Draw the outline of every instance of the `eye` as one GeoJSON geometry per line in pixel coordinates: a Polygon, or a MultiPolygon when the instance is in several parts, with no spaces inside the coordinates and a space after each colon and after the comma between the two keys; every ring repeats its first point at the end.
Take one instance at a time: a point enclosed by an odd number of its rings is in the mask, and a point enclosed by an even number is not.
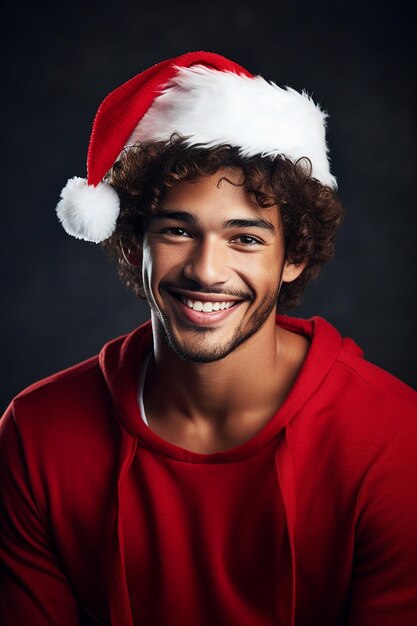
{"type": "Polygon", "coordinates": [[[185,230],[179,227],[169,227],[162,229],[160,232],[164,234],[170,235],[176,237],[190,237],[189,233],[185,230]]]}
{"type": "Polygon", "coordinates": [[[231,240],[232,243],[237,243],[246,246],[251,246],[262,245],[262,241],[253,236],[249,235],[241,235],[231,240]]]}

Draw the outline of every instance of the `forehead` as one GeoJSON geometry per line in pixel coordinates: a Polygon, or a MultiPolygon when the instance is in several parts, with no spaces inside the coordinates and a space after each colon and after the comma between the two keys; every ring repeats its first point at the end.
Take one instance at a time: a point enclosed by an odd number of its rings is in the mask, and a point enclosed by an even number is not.
{"type": "Polygon", "coordinates": [[[245,185],[243,171],[239,168],[228,168],[219,170],[212,175],[202,176],[192,180],[183,181],[166,191],[161,206],[161,210],[168,209],[187,211],[194,214],[199,221],[222,222],[227,219],[268,217],[267,219],[277,225],[279,224],[277,207],[264,208],[260,207],[253,195],[249,194],[245,185]]]}

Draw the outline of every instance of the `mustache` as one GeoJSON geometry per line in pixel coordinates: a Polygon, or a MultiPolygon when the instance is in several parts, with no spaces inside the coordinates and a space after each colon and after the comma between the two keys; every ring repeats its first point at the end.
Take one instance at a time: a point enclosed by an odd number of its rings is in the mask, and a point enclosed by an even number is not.
{"type": "Polygon", "coordinates": [[[242,300],[253,300],[253,294],[246,291],[229,288],[227,290],[216,287],[203,287],[191,281],[182,281],[174,283],[168,282],[161,282],[161,288],[167,291],[173,291],[180,289],[194,292],[194,293],[229,296],[242,300]]]}

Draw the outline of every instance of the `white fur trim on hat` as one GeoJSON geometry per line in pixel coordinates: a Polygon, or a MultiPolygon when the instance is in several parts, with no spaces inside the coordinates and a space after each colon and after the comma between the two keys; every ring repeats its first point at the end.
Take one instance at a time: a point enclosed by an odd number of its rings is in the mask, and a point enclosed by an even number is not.
{"type": "Polygon", "coordinates": [[[100,182],[97,186],[88,185],[86,179],[74,177],[69,180],[61,192],[61,199],[56,208],[57,215],[67,233],[79,239],[98,243],[108,238],[114,231],[120,209],[118,193],[107,183],[100,182]]]}
{"type": "Polygon", "coordinates": [[[325,133],[327,115],[304,90],[301,94],[290,87],[282,88],[260,76],[250,77],[227,71],[218,71],[199,65],[189,67],[179,67],[176,75],[167,85],[138,124],[126,145],[141,141],[167,140],[175,131],[186,137],[188,145],[203,144],[208,147],[226,143],[240,148],[240,153],[245,156],[260,154],[267,156],[283,155],[294,162],[303,157],[308,157],[312,164],[312,176],[333,188],[337,187],[336,179],[330,172],[325,133]]]}

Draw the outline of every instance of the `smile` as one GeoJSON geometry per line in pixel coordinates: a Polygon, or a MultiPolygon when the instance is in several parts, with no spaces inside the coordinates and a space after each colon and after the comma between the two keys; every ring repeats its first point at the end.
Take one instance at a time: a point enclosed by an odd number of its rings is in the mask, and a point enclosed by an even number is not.
{"type": "Polygon", "coordinates": [[[214,311],[224,310],[230,308],[236,304],[236,301],[215,301],[215,302],[195,300],[181,296],[181,302],[187,306],[188,308],[198,312],[211,313],[214,311]]]}
{"type": "MultiPolygon", "coordinates": [[[[173,305],[182,320],[188,324],[201,327],[213,327],[223,322],[237,310],[243,304],[244,300],[228,299],[222,300],[220,295],[215,296],[210,300],[205,298],[211,297],[203,293],[201,299],[193,299],[190,294],[179,293],[172,291],[167,293],[173,305]]],[[[222,297],[227,298],[227,296],[222,297]]]]}

